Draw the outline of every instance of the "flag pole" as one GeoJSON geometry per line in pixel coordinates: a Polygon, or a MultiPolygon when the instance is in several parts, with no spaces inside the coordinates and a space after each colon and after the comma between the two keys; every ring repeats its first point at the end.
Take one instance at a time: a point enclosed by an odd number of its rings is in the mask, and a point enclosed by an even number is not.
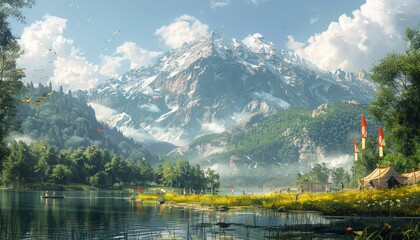
{"type": "Polygon", "coordinates": [[[354,188],[356,189],[357,188],[356,179],[356,161],[354,158],[354,188]]]}
{"type": "Polygon", "coordinates": [[[367,133],[367,129],[366,120],[363,113],[362,114],[361,122],[362,132],[362,155],[361,159],[362,163],[362,185],[364,189],[364,159],[366,144],[367,133]]]}
{"type": "Polygon", "coordinates": [[[354,148],[354,187],[356,190],[357,186],[357,182],[356,178],[357,180],[356,173],[357,167],[356,163],[358,159],[358,155],[359,151],[358,149],[358,145],[356,141],[356,138],[354,138],[354,144],[353,142],[354,148]]]}
{"type": "Polygon", "coordinates": [[[381,172],[381,157],[379,157],[379,165],[378,163],[379,171],[379,184],[378,189],[381,189],[381,174],[380,176],[381,172]]]}
{"type": "Polygon", "coordinates": [[[362,189],[364,189],[365,184],[364,186],[364,157],[365,149],[362,149],[362,154],[361,158],[362,162],[361,160],[362,164],[361,163],[362,170],[361,168],[362,172],[361,170],[362,174],[362,187],[363,185],[362,189]]]}
{"type": "Polygon", "coordinates": [[[385,145],[385,141],[383,132],[379,124],[378,126],[378,144],[379,162],[379,190],[381,187],[381,180],[380,176],[381,164],[381,160],[383,156],[383,149],[385,145]]]}

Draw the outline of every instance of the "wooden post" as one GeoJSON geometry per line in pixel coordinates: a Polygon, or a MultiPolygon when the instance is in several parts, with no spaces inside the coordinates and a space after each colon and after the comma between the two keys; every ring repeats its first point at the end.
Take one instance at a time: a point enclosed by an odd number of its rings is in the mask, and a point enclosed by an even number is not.
{"type": "Polygon", "coordinates": [[[365,178],[364,171],[364,155],[365,149],[362,149],[362,158],[361,156],[362,164],[362,170],[361,168],[362,172],[361,170],[362,174],[362,190],[364,190],[364,176],[365,178]]]}
{"type": "Polygon", "coordinates": [[[381,158],[379,158],[379,162],[378,166],[379,170],[379,175],[378,173],[379,177],[379,184],[378,189],[381,189],[381,177],[380,176],[381,172],[381,168],[380,161],[381,163],[381,158]]]}

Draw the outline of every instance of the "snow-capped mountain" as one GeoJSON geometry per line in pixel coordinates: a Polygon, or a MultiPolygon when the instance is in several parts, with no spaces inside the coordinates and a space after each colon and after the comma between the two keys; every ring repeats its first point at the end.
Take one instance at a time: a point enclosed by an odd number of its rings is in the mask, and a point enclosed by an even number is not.
{"type": "Polygon", "coordinates": [[[249,120],[256,115],[266,115],[291,107],[299,107],[314,108],[323,103],[334,100],[356,100],[360,102],[368,102],[376,88],[365,72],[349,73],[338,70],[333,73],[320,70],[314,65],[291,52],[276,49],[273,43],[265,41],[262,35],[258,34],[251,35],[240,41],[222,36],[215,31],[208,35],[165,54],[153,66],[129,71],[120,77],[109,80],[90,91],[90,101],[96,104],[104,105],[115,110],[115,116],[110,116],[106,121],[109,125],[131,129],[124,133],[140,141],[146,139],[154,139],[180,145],[186,144],[197,137],[212,133],[218,133],[249,120]],[[136,130],[142,133],[137,135],[136,130]],[[151,135],[143,138],[147,134],[151,135]]]}

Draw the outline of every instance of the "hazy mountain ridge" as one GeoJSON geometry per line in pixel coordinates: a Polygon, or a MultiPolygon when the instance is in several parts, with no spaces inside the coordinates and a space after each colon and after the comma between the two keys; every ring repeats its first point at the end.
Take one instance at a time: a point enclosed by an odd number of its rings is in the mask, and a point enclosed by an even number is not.
{"type": "MultiPolygon", "coordinates": [[[[148,140],[165,141],[179,145],[185,145],[197,137],[213,133],[220,133],[239,124],[243,124],[259,115],[267,116],[278,111],[294,107],[314,108],[325,102],[341,100],[354,100],[368,102],[376,88],[365,72],[347,73],[340,70],[332,73],[319,70],[316,66],[292,53],[283,50],[278,51],[272,43],[266,42],[260,34],[250,35],[242,41],[224,37],[217,33],[213,32],[206,36],[163,55],[154,66],[130,71],[118,78],[110,80],[93,89],[89,94],[90,101],[110,107],[119,114],[124,113],[131,117],[129,123],[132,131],[127,133],[136,135],[136,130],[148,135],[148,140]]],[[[145,141],[145,138],[136,140],[145,141]]]]}

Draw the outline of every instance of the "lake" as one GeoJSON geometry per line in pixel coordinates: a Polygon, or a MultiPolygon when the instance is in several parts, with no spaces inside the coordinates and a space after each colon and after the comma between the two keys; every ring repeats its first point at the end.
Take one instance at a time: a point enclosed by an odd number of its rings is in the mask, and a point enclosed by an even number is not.
{"type": "Polygon", "coordinates": [[[269,238],[274,239],[295,234],[300,236],[309,235],[314,238],[329,239],[346,238],[343,224],[341,235],[335,235],[326,231],[315,233],[315,229],[324,229],[343,220],[339,218],[328,218],[317,212],[298,212],[278,213],[271,210],[256,208],[244,208],[222,212],[211,210],[199,210],[188,207],[180,207],[165,203],[161,205],[156,202],[138,202],[128,200],[130,193],[119,191],[75,191],[57,192],[56,195],[65,195],[65,199],[41,199],[42,191],[0,191],[0,239],[161,239],[218,239],[222,238],[239,239],[260,239],[269,238]]]}

